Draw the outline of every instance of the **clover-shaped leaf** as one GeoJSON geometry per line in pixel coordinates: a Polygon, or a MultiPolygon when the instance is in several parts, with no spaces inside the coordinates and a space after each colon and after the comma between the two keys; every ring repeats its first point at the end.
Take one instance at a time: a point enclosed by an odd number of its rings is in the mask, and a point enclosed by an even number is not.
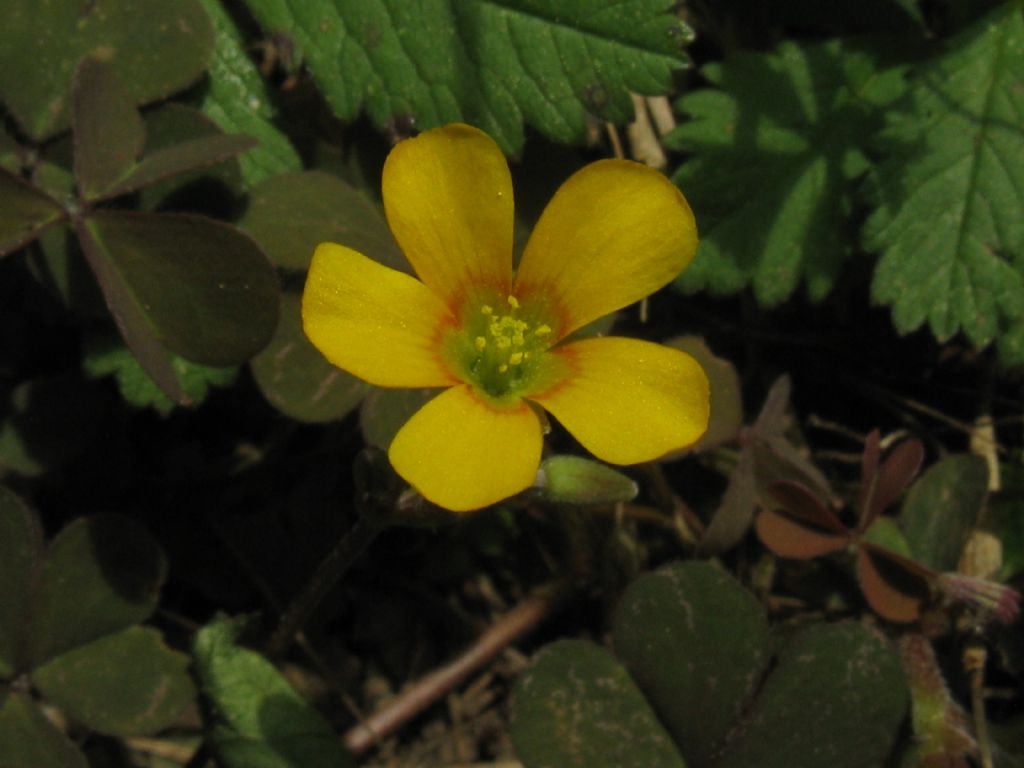
{"type": "Polygon", "coordinates": [[[71,85],[74,69],[84,55],[106,62],[125,79],[131,104],[143,104],[169,95],[193,82],[203,71],[213,45],[213,29],[207,16],[196,0],[178,0],[172,4],[153,0],[99,0],[85,5],[75,0],[52,0],[42,9],[34,0],[12,0],[5,5],[4,23],[0,28],[0,98],[18,121],[25,134],[39,143],[68,127],[71,85]]]}

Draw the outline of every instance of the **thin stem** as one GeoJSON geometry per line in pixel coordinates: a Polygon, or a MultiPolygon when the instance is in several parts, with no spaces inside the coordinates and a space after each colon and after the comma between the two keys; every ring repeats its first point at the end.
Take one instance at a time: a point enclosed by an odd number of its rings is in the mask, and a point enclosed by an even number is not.
{"type": "Polygon", "coordinates": [[[353,564],[387,525],[379,515],[372,512],[361,514],[348,534],[339,541],[323,560],[298,596],[287,608],[266,646],[266,655],[273,659],[281,656],[288,650],[297,635],[321,602],[353,564]]]}
{"type": "Polygon", "coordinates": [[[394,733],[405,723],[445,695],[471,674],[495,658],[509,645],[549,616],[565,599],[571,591],[570,581],[562,581],[526,599],[499,619],[456,658],[434,670],[410,686],[382,709],[348,731],[343,737],[344,745],[356,756],[364,753],[380,740],[394,733]]]}

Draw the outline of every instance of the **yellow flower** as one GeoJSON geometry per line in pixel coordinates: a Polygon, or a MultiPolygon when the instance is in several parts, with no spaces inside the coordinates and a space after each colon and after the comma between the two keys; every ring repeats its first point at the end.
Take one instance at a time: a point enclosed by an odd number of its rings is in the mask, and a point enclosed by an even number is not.
{"type": "Polygon", "coordinates": [[[609,159],[589,164],[566,181],[544,211],[526,247],[517,271],[513,273],[513,197],[509,168],[498,146],[485,134],[467,125],[448,125],[397,144],[383,170],[382,193],[389,227],[420,280],[386,267],[345,246],[325,242],[314,251],[301,307],[306,335],[330,362],[379,387],[447,388],[418,411],[399,431],[388,450],[394,469],[427,499],[454,512],[478,509],[522,491],[534,482],[542,450],[542,423],[535,406],[551,412],[583,446],[604,461],[622,465],[648,461],[694,443],[706,430],[709,411],[708,381],[698,362],[680,351],[633,338],[601,337],[559,343],[581,326],[643,298],[672,280],[692,259],[698,242],[695,221],[684,196],[663,175],[636,162],[609,159]]]}

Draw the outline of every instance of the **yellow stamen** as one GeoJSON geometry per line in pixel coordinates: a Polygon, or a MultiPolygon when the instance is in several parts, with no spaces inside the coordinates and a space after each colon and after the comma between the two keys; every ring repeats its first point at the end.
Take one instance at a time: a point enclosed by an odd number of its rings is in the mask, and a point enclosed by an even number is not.
{"type": "Polygon", "coordinates": [[[538,326],[534,333],[536,336],[541,337],[549,334],[553,331],[547,324],[543,324],[538,326]]]}
{"type": "Polygon", "coordinates": [[[517,299],[514,296],[510,295],[507,297],[507,301],[510,307],[514,309],[518,309],[520,305],[517,299]]]}
{"type": "Polygon", "coordinates": [[[499,373],[504,373],[508,371],[508,367],[510,367],[506,364],[501,364],[498,369],[499,373]]]}
{"type": "Polygon", "coordinates": [[[493,312],[493,308],[489,305],[483,305],[481,308],[481,313],[490,316],[493,312]]]}
{"type": "Polygon", "coordinates": [[[474,341],[474,344],[477,351],[483,351],[486,346],[486,339],[481,336],[477,336],[474,341]]]}
{"type": "Polygon", "coordinates": [[[509,360],[509,365],[515,366],[521,364],[524,358],[524,352],[515,352],[510,355],[509,360]]]}

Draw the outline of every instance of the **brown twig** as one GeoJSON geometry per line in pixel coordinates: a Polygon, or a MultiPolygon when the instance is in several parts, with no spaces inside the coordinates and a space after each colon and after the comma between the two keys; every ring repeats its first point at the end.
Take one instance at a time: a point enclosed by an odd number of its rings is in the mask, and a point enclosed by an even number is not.
{"type": "Polygon", "coordinates": [[[560,581],[527,598],[494,623],[469,647],[453,660],[439,667],[411,685],[392,701],[344,734],[343,741],[348,750],[357,756],[365,752],[380,740],[394,733],[406,722],[438,700],[474,672],[495,658],[511,643],[534,628],[546,618],[564,601],[571,591],[570,581],[560,581]]]}

